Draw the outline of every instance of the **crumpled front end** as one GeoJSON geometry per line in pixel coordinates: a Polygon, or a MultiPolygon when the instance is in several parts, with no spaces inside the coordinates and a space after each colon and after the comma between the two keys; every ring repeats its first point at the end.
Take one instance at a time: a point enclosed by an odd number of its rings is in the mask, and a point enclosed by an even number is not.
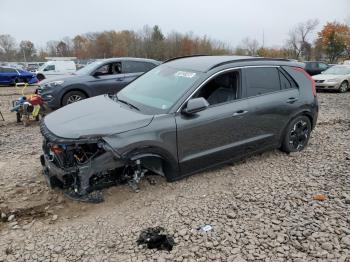
{"type": "Polygon", "coordinates": [[[80,139],[66,139],[55,136],[46,126],[44,120],[41,123],[41,132],[44,138],[43,143],[43,150],[44,154],[41,157],[41,163],[43,167],[44,174],[49,186],[53,188],[57,187],[63,189],[71,196],[77,198],[87,196],[93,191],[116,184],[118,180],[122,180],[122,174],[126,165],[125,161],[121,159],[120,155],[114,150],[100,137],[91,137],[80,139]]]}

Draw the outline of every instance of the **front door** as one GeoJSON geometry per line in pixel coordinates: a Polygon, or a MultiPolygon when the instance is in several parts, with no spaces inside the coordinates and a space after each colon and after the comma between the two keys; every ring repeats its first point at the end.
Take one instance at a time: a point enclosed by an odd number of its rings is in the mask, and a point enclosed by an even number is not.
{"type": "Polygon", "coordinates": [[[178,145],[178,157],[182,175],[188,174],[203,167],[203,169],[220,163],[240,155],[245,151],[245,145],[249,139],[244,130],[246,129],[246,115],[249,109],[247,101],[240,99],[241,93],[240,91],[241,81],[240,71],[232,71],[232,72],[221,74],[207,82],[193,97],[203,97],[209,102],[210,106],[202,111],[192,115],[187,115],[180,112],[176,114],[177,133],[178,145]]]}
{"type": "Polygon", "coordinates": [[[124,75],[121,71],[119,67],[120,63],[119,62],[116,62],[112,63],[104,64],[95,71],[93,76],[91,77],[90,84],[92,88],[91,89],[94,95],[108,94],[112,94],[117,93],[114,91],[120,89],[125,85],[124,82],[124,75]]]}

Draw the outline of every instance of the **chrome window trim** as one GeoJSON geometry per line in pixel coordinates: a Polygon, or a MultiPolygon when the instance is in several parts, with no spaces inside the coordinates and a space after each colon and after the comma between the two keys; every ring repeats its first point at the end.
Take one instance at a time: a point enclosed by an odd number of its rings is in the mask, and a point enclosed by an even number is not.
{"type": "Polygon", "coordinates": [[[281,66],[265,65],[259,65],[255,66],[244,66],[227,68],[217,72],[209,77],[194,90],[188,97],[179,107],[176,111],[176,113],[179,113],[184,105],[185,104],[190,100],[195,93],[209,81],[213,78],[222,73],[228,72],[229,71],[233,71],[238,69],[251,68],[281,68],[281,66]]]}

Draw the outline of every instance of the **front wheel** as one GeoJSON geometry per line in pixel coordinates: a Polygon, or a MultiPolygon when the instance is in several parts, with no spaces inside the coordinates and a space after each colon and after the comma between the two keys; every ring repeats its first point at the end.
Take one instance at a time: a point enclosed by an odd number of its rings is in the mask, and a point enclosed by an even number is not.
{"type": "Polygon", "coordinates": [[[308,117],[304,116],[299,116],[295,118],[288,124],[288,125],[283,138],[281,150],[288,153],[302,151],[307,145],[310,137],[311,131],[311,123],[308,117]]]}
{"type": "Polygon", "coordinates": [[[41,81],[45,79],[45,76],[41,74],[38,74],[37,77],[38,81],[41,81]]]}
{"type": "Polygon", "coordinates": [[[347,81],[343,81],[340,86],[339,88],[339,92],[342,93],[343,93],[347,92],[348,88],[348,84],[349,85],[347,81]]]}
{"type": "Polygon", "coordinates": [[[83,93],[79,91],[71,91],[67,93],[66,93],[63,98],[62,101],[62,106],[64,106],[82,100],[86,98],[86,95],[83,93]]]}

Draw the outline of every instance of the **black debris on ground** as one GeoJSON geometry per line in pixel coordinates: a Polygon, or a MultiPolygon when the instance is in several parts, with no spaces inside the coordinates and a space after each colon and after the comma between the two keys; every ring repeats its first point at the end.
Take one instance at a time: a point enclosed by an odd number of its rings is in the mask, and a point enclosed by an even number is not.
{"type": "Polygon", "coordinates": [[[173,237],[169,235],[164,233],[164,228],[160,227],[156,227],[154,228],[148,228],[142,231],[137,241],[138,246],[139,245],[144,245],[149,249],[165,250],[170,251],[172,250],[175,243],[173,237]]]}

